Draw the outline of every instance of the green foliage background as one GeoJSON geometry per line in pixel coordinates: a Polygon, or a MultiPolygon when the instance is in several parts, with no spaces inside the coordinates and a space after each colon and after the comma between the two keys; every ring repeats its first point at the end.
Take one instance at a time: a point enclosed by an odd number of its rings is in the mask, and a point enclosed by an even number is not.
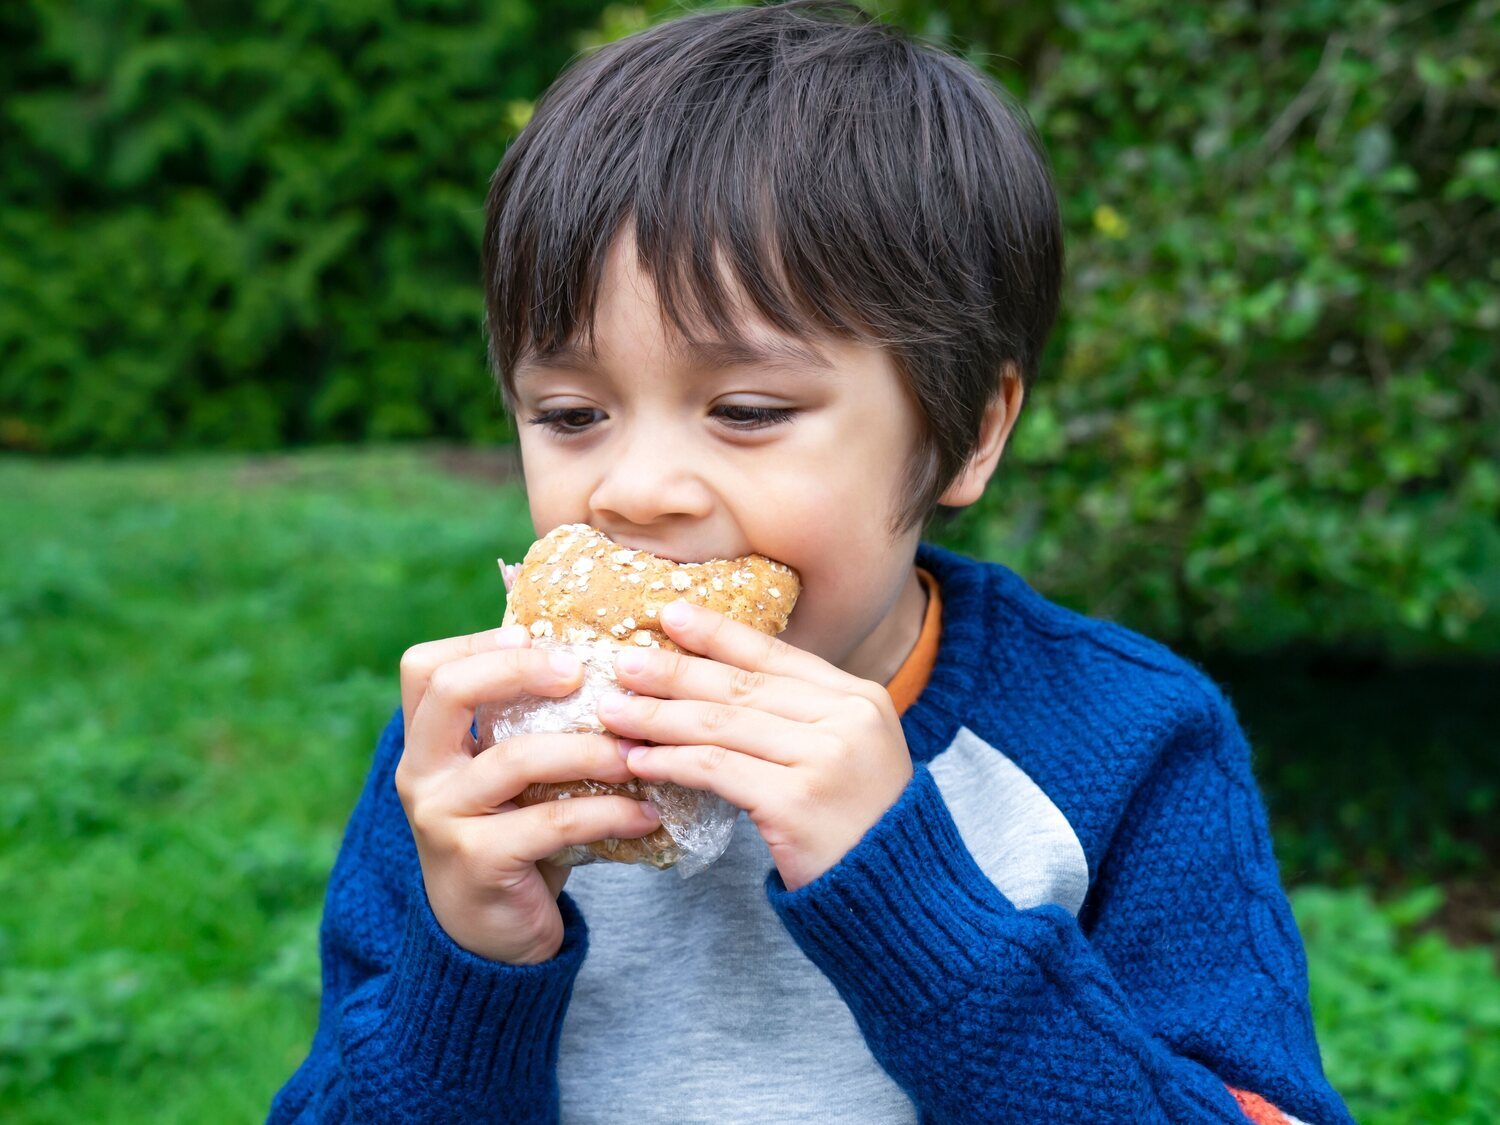
{"type": "Polygon", "coordinates": [[[59,453],[218,448],[261,449],[285,444],[449,434],[490,442],[508,432],[484,373],[476,263],[484,188],[528,102],[571,57],[575,34],[598,13],[592,0],[297,3],[285,0],[226,5],[100,0],[61,5],[35,1],[0,8],[0,175],[7,201],[0,220],[0,446],[59,453]]]}
{"type": "MultiPolygon", "coordinates": [[[[922,34],[966,52],[1023,98],[1052,153],[1067,218],[1070,270],[1064,318],[997,485],[946,537],[955,545],[1012,562],[1058,597],[1191,647],[1264,649],[1297,639],[1399,654],[1500,650],[1500,386],[1495,378],[1500,292],[1500,5],[1493,1],[1300,0],[1285,4],[1088,0],[1031,5],[955,0],[869,5],[922,34]]],[[[692,6],[444,0],[301,5],[275,0],[226,7],[98,0],[59,6],[31,0],[0,13],[0,351],[0,448],[56,453],[138,451],[440,436],[491,444],[511,434],[484,369],[476,253],[485,183],[534,96],[574,52],[692,6]]]]}
{"type": "Polygon", "coordinates": [[[971,545],[1009,558],[1103,612],[1196,646],[1268,648],[1295,640],[1409,652],[1459,644],[1496,652],[1500,625],[1492,610],[1500,590],[1500,255],[1500,5],[1489,3],[1306,2],[1274,4],[1102,0],[1058,5],[1018,40],[992,33],[996,4],[953,5],[926,24],[997,53],[1021,42],[1018,61],[981,57],[1022,92],[1053,155],[1070,234],[1071,284],[1051,379],[1021,421],[1011,469],[972,524],[971,545]]]}

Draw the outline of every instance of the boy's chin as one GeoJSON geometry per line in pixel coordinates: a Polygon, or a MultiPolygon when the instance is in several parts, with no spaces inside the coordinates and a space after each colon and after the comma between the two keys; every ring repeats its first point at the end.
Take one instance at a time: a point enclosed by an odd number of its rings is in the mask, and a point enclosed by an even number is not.
{"type": "Polygon", "coordinates": [[[816,636],[810,634],[806,627],[808,623],[806,617],[799,626],[798,613],[803,607],[799,601],[799,606],[793,612],[786,627],[776,638],[792,647],[806,652],[833,663],[837,663],[832,656],[822,650],[825,646],[819,644],[816,636]]]}

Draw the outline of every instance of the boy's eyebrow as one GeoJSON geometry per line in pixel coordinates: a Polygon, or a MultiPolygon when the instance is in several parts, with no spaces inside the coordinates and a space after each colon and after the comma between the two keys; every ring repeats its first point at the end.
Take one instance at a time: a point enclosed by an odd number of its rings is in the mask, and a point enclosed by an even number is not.
{"type": "MultiPolygon", "coordinates": [[[[759,341],[720,340],[686,345],[675,353],[679,361],[697,370],[720,371],[746,367],[757,367],[790,371],[800,374],[832,374],[835,366],[820,350],[799,341],[778,339],[759,341]]],[[[600,366],[587,350],[575,344],[568,344],[543,355],[532,355],[515,365],[514,378],[517,384],[543,371],[563,369],[584,372],[597,372],[600,366]]]]}

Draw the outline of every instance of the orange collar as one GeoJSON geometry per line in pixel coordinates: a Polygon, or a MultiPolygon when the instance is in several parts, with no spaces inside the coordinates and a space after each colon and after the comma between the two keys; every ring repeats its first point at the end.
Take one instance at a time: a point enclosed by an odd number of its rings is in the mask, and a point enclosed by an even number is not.
{"type": "Polygon", "coordinates": [[[886,686],[899,713],[904,713],[917,699],[929,681],[938,654],[941,631],[941,599],[938,584],[934,576],[918,566],[915,571],[927,594],[927,606],[917,642],[901,666],[886,686]]]}

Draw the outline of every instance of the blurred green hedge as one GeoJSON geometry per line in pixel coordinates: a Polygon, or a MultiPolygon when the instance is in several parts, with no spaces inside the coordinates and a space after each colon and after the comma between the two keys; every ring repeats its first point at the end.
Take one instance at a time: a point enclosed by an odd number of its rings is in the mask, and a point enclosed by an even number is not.
{"type": "MultiPolygon", "coordinates": [[[[1194,648],[1270,648],[1290,641],[1426,652],[1454,646],[1500,653],[1500,255],[1500,9],[1492,2],[1432,4],[1364,0],[1191,4],[1146,0],[1078,0],[1005,34],[996,2],[952,3],[928,28],[994,54],[976,56],[1024,94],[1052,154],[1069,229],[1070,285],[1053,366],[1019,423],[1010,464],[966,529],[965,545],[1007,558],[1096,613],[1119,617],[1194,648]]],[[[925,4],[902,5],[917,20],[925,4]]]]}
{"type": "Polygon", "coordinates": [[[86,0],[65,6],[32,0],[0,9],[0,229],[0,447],[67,453],[222,447],[251,449],[298,443],[449,434],[492,440],[508,432],[484,369],[477,253],[485,185],[533,97],[573,55],[575,34],[598,15],[595,0],[446,0],[304,4],[283,0],[208,6],[176,0],[86,0]]]}
{"type": "Polygon", "coordinates": [[[1340,891],[1307,885],[1289,895],[1307,950],[1311,1007],[1317,1018],[1319,1048],[1325,1073],[1356,1119],[1368,1125],[1401,1125],[1442,1122],[1446,1125],[1488,1125],[1500,1100],[1500,977],[1492,948],[1453,948],[1429,927],[1445,896],[1441,887],[1418,887],[1384,902],[1373,901],[1367,890],[1340,891]]]}
{"type": "MultiPolygon", "coordinates": [[[[1055,596],[1199,650],[1267,648],[1295,640],[1401,652],[1500,651],[1500,443],[1500,265],[1500,22],[1494,1],[1305,0],[1277,5],[1100,0],[1028,5],[906,0],[869,6],[968,53],[1018,93],[1037,120],[1056,167],[1069,233],[1069,282],[1060,329],[995,486],[941,539],[1012,563],[1055,596]]],[[[489,444],[511,434],[484,370],[476,251],[485,181],[536,94],[575,51],[683,10],[663,0],[604,8],[585,0],[298,5],[270,0],[230,8],[91,0],[63,7],[30,0],[0,13],[0,331],[0,447],[52,454],[442,436],[489,444]]]]}

